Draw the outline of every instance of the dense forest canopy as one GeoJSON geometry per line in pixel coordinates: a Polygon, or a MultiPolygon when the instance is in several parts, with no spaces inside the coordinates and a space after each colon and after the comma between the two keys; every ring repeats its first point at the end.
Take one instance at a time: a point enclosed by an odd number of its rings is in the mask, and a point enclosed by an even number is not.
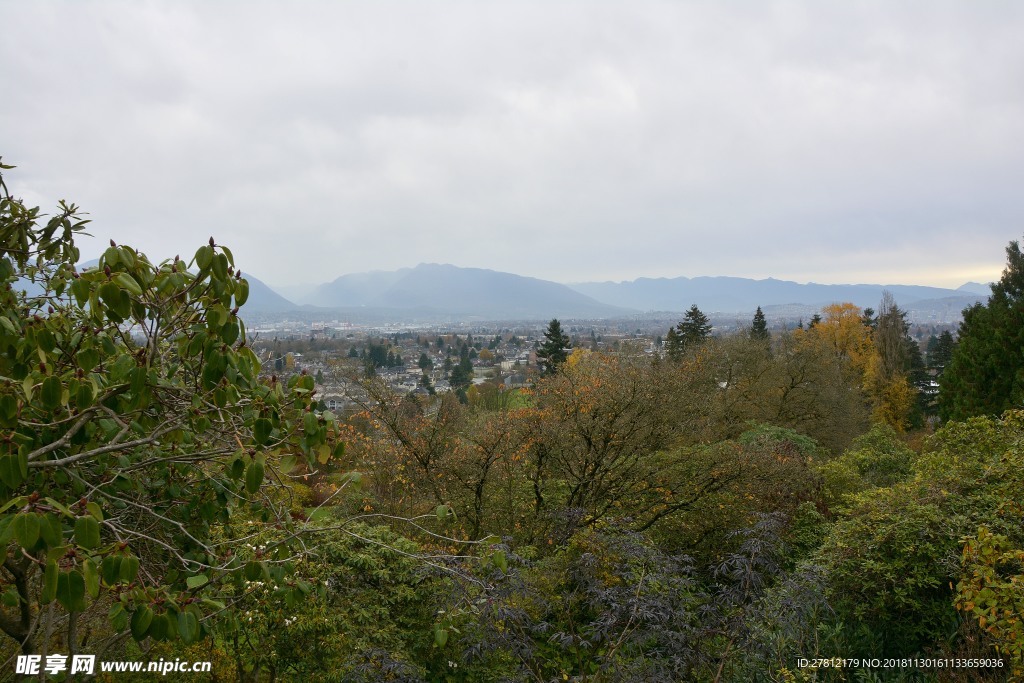
{"type": "MultiPolygon", "coordinates": [[[[345,355],[313,374],[289,363],[262,363],[242,319],[248,287],[229,249],[212,238],[190,257],[153,260],[129,246],[111,243],[94,269],[79,269],[75,238],[88,224],[70,203],[48,218],[10,193],[0,180],[0,539],[0,629],[4,656],[93,652],[109,659],[209,659],[217,680],[596,681],[1001,680],[1024,677],[1024,445],[1020,381],[1020,251],[1012,242],[1008,267],[988,306],[968,310],[958,339],[936,339],[925,362],[897,303],[886,296],[876,312],[841,303],[826,306],[807,328],[771,330],[760,308],[747,330],[718,337],[695,304],[661,347],[624,344],[615,351],[573,345],[553,319],[527,389],[472,383],[476,346],[460,341],[449,365],[453,391],[397,393],[373,371],[401,358],[383,343],[345,355]],[[337,415],[320,404],[320,386],[336,373],[360,388],[358,409],[337,415]],[[897,667],[813,668],[816,658],[899,658],[897,667]],[[943,422],[923,390],[939,377],[943,422]]],[[[426,374],[434,364],[423,351],[418,366],[426,374]]]]}

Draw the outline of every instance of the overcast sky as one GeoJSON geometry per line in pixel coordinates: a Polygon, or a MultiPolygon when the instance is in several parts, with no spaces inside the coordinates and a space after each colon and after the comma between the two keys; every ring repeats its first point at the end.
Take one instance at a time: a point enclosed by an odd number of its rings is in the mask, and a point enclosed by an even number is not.
{"type": "Polygon", "coordinates": [[[272,284],[320,283],[346,273],[438,262],[500,270],[565,282],[668,276],[728,275],[832,283],[856,282],[947,285],[999,278],[1007,243],[1024,233],[1024,2],[556,2],[30,2],[0,0],[0,156],[19,167],[5,176],[13,193],[49,211],[63,197],[90,211],[96,239],[83,244],[83,258],[96,257],[109,238],[138,247],[155,260],[192,253],[211,236],[232,249],[241,268],[272,284]]]}

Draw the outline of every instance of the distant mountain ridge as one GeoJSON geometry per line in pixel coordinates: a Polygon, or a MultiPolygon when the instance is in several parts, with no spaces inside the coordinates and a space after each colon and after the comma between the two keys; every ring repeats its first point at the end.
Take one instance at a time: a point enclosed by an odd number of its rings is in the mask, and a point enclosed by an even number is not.
{"type": "MultiPolygon", "coordinates": [[[[771,278],[759,280],[726,276],[714,277],[641,278],[623,282],[593,282],[568,285],[486,269],[457,267],[449,264],[423,263],[411,268],[346,274],[316,288],[298,304],[284,297],[253,275],[245,273],[251,291],[242,313],[259,314],[297,313],[324,315],[332,311],[350,318],[383,321],[525,320],[626,318],[642,313],[680,313],[695,303],[706,313],[749,315],[757,306],[776,317],[806,316],[833,302],[851,302],[861,307],[877,307],[884,289],[892,292],[899,306],[918,319],[955,320],[963,308],[988,299],[989,285],[969,281],[957,289],[909,285],[852,284],[846,285],[803,284],[771,278]]],[[[42,291],[30,282],[20,281],[15,285],[37,295],[42,291]]],[[[80,263],[79,268],[95,267],[97,260],[80,263]]]]}
{"type": "Polygon", "coordinates": [[[462,316],[479,319],[549,319],[553,317],[604,318],[633,315],[636,310],[605,304],[559,283],[486,269],[457,267],[449,264],[423,263],[411,268],[344,275],[318,288],[308,302],[321,307],[342,308],[357,307],[390,309],[396,311],[417,311],[438,315],[462,316]]]}
{"type": "Polygon", "coordinates": [[[850,302],[861,307],[877,307],[884,289],[890,291],[900,306],[905,308],[919,302],[957,297],[973,300],[980,298],[974,288],[957,290],[926,286],[861,284],[831,285],[812,283],[804,284],[771,278],[761,280],[733,277],[712,277],[640,278],[632,281],[579,283],[570,285],[574,290],[610,304],[647,311],[654,310],[677,311],[684,310],[694,303],[707,312],[750,312],[759,307],[796,304],[818,307],[837,302],[850,302]]]}

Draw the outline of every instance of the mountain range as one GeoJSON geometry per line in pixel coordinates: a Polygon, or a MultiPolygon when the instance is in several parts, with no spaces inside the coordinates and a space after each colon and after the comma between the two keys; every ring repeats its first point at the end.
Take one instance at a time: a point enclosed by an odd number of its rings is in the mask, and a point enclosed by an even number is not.
{"type": "MultiPolygon", "coordinates": [[[[847,285],[805,284],[771,278],[760,280],[735,277],[713,277],[641,278],[631,281],[564,284],[497,271],[432,263],[391,271],[376,271],[343,275],[317,287],[300,298],[302,311],[337,311],[352,317],[388,318],[394,320],[546,320],[552,318],[619,318],[654,312],[678,313],[695,303],[707,313],[748,315],[759,306],[779,317],[808,315],[833,302],[851,302],[861,307],[877,307],[885,289],[891,292],[900,306],[919,318],[954,319],[964,307],[987,298],[988,286],[972,282],[955,289],[910,285],[851,284],[847,285]]],[[[249,275],[251,285],[250,310],[265,312],[286,310],[287,300],[249,275]]]]}
{"type": "MultiPolygon", "coordinates": [[[[771,278],[759,280],[738,277],[646,278],[620,282],[587,282],[568,285],[498,271],[432,263],[391,271],[378,271],[343,275],[312,290],[297,303],[278,294],[273,288],[247,272],[251,292],[243,312],[258,315],[293,314],[319,315],[340,314],[350,319],[419,321],[548,320],[554,317],[568,319],[616,319],[648,313],[678,314],[696,303],[706,314],[749,316],[759,305],[770,317],[785,318],[808,317],[830,303],[851,302],[860,307],[877,307],[885,289],[892,293],[900,307],[909,312],[912,319],[954,321],[963,308],[987,299],[990,286],[969,281],[957,289],[909,285],[850,284],[846,285],[804,284],[771,278]]],[[[35,289],[29,282],[18,282],[22,288],[35,289]]],[[[94,266],[96,261],[79,264],[83,267],[94,266]]]]}

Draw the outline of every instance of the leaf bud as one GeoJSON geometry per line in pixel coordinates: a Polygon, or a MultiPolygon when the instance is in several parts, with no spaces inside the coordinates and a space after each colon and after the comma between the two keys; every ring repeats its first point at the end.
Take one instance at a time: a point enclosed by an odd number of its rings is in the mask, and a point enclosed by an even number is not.
{"type": "Polygon", "coordinates": [[[116,244],[114,240],[112,239],[110,239],[110,243],[109,241],[111,247],[116,247],[116,244]]]}
{"type": "Polygon", "coordinates": [[[211,247],[215,246],[215,241],[213,237],[211,236],[209,239],[209,244],[211,247]]]}
{"type": "Polygon", "coordinates": [[[109,278],[111,277],[111,270],[109,266],[110,265],[105,265],[104,270],[105,275],[109,278]]]}

